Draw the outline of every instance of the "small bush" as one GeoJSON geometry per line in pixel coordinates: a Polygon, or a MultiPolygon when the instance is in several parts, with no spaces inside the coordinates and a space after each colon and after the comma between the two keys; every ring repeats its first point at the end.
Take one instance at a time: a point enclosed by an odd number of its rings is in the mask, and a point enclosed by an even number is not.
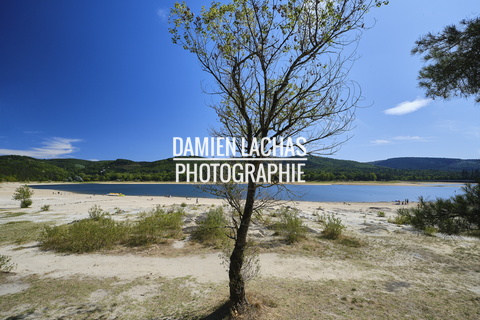
{"type": "Polygon", "coordinates": [[[228,226],[228,222],[226,218],[222,207],[216,207],[218,208],[211,209],[207,212],[204,220],[198,222],[197,227],[192,234],[192,239],[201,243],[218,247],[226,243],[228,239],[226,231],[226,227],[228,226]]]}
{"type": "Polygon", "coordinates": [[[116,222],[108,217],[102,217],[95,219],[84,219],[68,225],[54,226],[46,226],[40,237],[40,247],[47,250],[53,250],[61,252],[68,252],[79,253],[90,252],[106,248],[106,250],[125,238],[125,226],[121,223],[116,222]]]}
{"type": "Polygon", "coordinates": [[[384,211],[378,211],[377,213],[377,217],[385,217],[386,215],[384,211]]]}
{"type": "Polygon", "coordinates": [[[50,205],[44,205],[41,207],[41,211],[49,211],[50,209],[50,205]]]}
{"type": "Polygon", "coordinates": [[[11,262],[11,257],[4,255],[0,255],[0,272],[8,273],[12,271],[15,267],[16,269],[16,264],[12,263],[11,262]]]}
{"type": "Polygon", "coordinates": [[[108,213],[103,211],[103,210],[100,206],[96,205],[93,206],[88,209],[89,217],[89,218],[93,220],[98,220],[106,216],[108,213]]]}
{"type": "Polygon", "coordinates": [[[31,199],[23,199],[22,201],[21,199],[20,206],[22,208],[27,208],[31,206],[33,202],[31,199]]]}
{"type": "Polygon", "coordinates": [[[17,188],[14,193],[12,199],[20,201],[20,204],[21,208],[26,208],[30,206],[33,202],[32,202],[31,198],[34,192],[29,186],[25,185],[24,185],[17,188]]]}
{"type": "Polygon", "coordinates": [[[89,218],[74,222],[70,224],[57,226],[46,226],[42,232],[39,239],[41,248],[47,250],[53,250],[61,252],[69,252],[78,253],[89,252],[111,248],[115,245],[120,244],[126,244],[134,246],[140,246],[163,242],[165,238],[177,237],[182,234],[181,230],[183,223],[182,219],[184,212],[180,210],[165,212],[158,206],[150,212],[143,213],[138,221],[130,223],[114,221],[111,217],[98,206],[95,205],[89,209],[89,218]]]}
{"type": "Polygon", "coordinates": [[[280,222],[276,223],[275,228],[279,234],[283,236],[288,244],[292,244],[304,238],[306,233],[306,229],[301,218],[298,215],[298,210],[291,208],[282,208],[278,214],[280,218],[280,222]]]}
{"type": "Polygon", "coordinates": [[[167,238],[172,238],[179,237],[182,233],[182,227],[183,223],[182,218],[184,214],[183,210],[170,211],[166,212],[159,206],[149,212],[141,214],[140,219],[130,226],[129,234],[130,233],[125,241],[126,244],[133,246],[139,246],[162,242],[167,238]]]}
{"type": "Polygon", "coordinates": [[[326,221],[324,226],[324,230],[322,232],[322,237],[333,240],[337,239],[342,233],[345,228],[346,228],[342,223],[341,219],[336,217],[333,214],[331,215],[326,216],[326,221]]]}
{"type": "Polygon", "coordinates": [[[389,217],[388,222],[400,225],[410,224],[412,220],[412,216],[410,210],[411,209],[404,208],[400,208],[402,209],[398,209],[396,213],[397,215],[392,218],[390,218],[389,217]]]}
{"type": "Polygon", "coordinates": [[[179,205],[183,208],[187,206],[188,205],[184,202],[183,202],[179,205]]]}

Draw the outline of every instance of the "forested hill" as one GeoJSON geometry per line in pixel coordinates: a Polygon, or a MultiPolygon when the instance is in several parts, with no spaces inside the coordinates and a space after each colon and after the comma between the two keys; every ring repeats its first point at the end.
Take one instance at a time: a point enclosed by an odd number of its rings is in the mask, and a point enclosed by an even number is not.
{"type": "Polygon", "coordinates": [[[464,170],[471,171],[480,170],[480,159],[468,160],[449,158],[439,158],[417,157],[402,157],[400,158],[394,158],[371,162],[371,164],[397,169],[422,170],[430,170],[453,171],[460,171],[464,170]]]}
{"type": "MultiPolygon", "coordinates": [[[[50,159],[44,160],[12,155],[13,156],[0,156],[0,181],[103,181],[175,181],[175,163],[172,158],[151,162],[139,162],[123,159],[99,161],[92,161],[77,159],[50,159]]],[[[459,181],[475,180],[480,178],[480,160],[470,160],[431,158],[398,158],[366,163],[321,157],[309,156],[305,164],[304,177],[306,181],[367,181],[414,180],[459,181]]]]}

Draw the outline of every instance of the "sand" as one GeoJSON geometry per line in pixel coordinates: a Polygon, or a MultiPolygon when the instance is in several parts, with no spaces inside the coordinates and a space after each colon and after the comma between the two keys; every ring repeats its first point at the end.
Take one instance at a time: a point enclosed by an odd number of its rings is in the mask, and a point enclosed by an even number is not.
{"type": "MultiPolygon", "coordinates": [[[[10,256],[16,265],[15,274],[10,280],[0,285],[0,296],[22,291],[29,288],[22,283],[23,278],[34,275],[39,277],[59,279],[77,276],[84,277],[109,278],[114,277],[120,280],[129,280],[145,277],[163,277],[171,279],[186,277],[190,277],[199,283],[226,283],[228,275],[217,252],[204,252],[165,256],[146,254],[125,253],[63,254],[41,251],[35,243],[20,246],[13,244],[0,246],[0,255],[10,256]]],[[[1,183],[0,188],[0,224],[16,221],[51,222],[59,225],[88,217],[88,209],[94,205],[99,205],[102,209],[111,213],[114,219],[133,219],[138,213],[152,209],[157,205],[166,206],[187,204],[187,212],[201,214],[213,205],[223,205],[222,200],[201,198],[196,206],[197,198],[162,197],[156,196],[130,196],[118,197],[102,195],[89,195],[42,189],[35,189],[32,208],[19,209],[19,202],[11,199],[13,192],[21,183],[1,183]],[[23,212],[27,214],[17,216],[1,217],[4,212],[13,213],[23,212]],[[42,213],[40,208],[45,205],[50,205],[50,210],[42,213]],[[121,214],[114,214],[120,210],[121,214]]],[[[371,264],[358,263],[332,256],[298,255],[279,252],[267,252],[260,254],[261,278],[283,278],[309,280],[344,280],[379,279],[393,275],[383,269],[381,265],[396,266],[408,265],[426,257],[424,251],[418,251],[416,256],[409,252],[400,254],[394,252],[384,259],[381,257],[371,264]],[[379,268],[372,272],[372,265],[379,268]]],[[[415,238],[420,236],[408,226],[398,226],[387,221],[394,216],[398,208],[415,206],[414,201],[404,206],[392,202],[360,203],[291,202],[286,204],[301,210],[301,216],[313,234],[321,232],[321,226],[317,221],[320,214],[332,214],[340,218],[347,228],[348,233],[370,242],[372,246],[390,241],[403,242],[415,245],[415,238]],[[378,217],[379,210],[385,212],[385,217],[378,217]]],[[[452,253],[456,246],[471,247],[478,247],[479,241],[474,238],[442,238],[441,242],[432,242],[425,245],[427,251],[444,255],[452,253]]],[[[480,280],[475,281],[469,276],[461,285],[480,295],[480,280]]],[[[251,236],[260,240],[264,235],[261,225],[253,224],[251,230],[251,236]]],[[[172,250],[182,250],[187,240],[172,242],[172,250]]],[[[452,282],[452,286],[459,285],[452,282]]]]}

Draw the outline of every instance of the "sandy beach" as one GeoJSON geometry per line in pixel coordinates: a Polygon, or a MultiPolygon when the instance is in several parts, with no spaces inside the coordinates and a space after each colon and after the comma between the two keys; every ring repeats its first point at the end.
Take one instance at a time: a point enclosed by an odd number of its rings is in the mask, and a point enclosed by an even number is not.
{"type": "MultiPolygon", "coordinates": [[[[311,297],[296,302],[288,300],[292,307],[286,309],[278,303],[268,303],[272,296],[279,295],[275,300],[288,299],[274,289],[284,286],[287,292],[298,284],[305,284],[295,289],[301,297],[314,283],[320,287],[336,282],[335,303],[321,302],[332,308],[324,319],[381,319],[387,309],[392,309],[392,319],[404,318],[400,307],[390,306],[400,302],[412,305],[407,318],[423,319],[436,314],[438,319],[475,319],[480,317],[480,243],[477,238],[436,236],[428,237],[413,230],[409,227],[388,222],[400,207],[416,206],[414,202],[401,206],[393,202],[359,203],[292,202],[285,204],[299,209],[301,216],[309,231],[309,237],[317,238],[323,229],[317,218],[322,214],[333,215],[341,219],[346,227],[346,234],[363,244],[356,249],[324,240],[320,242],[305,241],[293,246],[279,244],[260,251],[260,277],[252,282],[251,287],[265,306],[263,311],[264,319],[287,319],[295,309],[299,319],[308,319],[317,314],[312,310],[304,315],[297,313],[311,303],[311,297]],[[382,296],[388,296],[391,302],[382,302],[382,296]],[[355,300],[348,295],[353,295],[351,287],[355,287],[355,300]],[[356,302],[361,298],[363,302],[361,309],[356,302]],[[351,313],[340,317],[344,309],[351,313]],[[385,212],[385,217],[379,216],[378,212],[385,212]],[[374,312],[366,312],[367,308],[373,308],[374,312]],[[340,292],[345,285],[346,294],[340,292]],[[442,306],[449,308],[435,311],[442,306]]],[[[161,319],[178,319],[171,314],[210,312],[228,296],[226,292],[228,276],[219,256],[218,250],[201,248],[191,244],[188,236],[167,245],[169,250],[154,248],[138,252],[117,250],[90,254],[63,254],[41,251],[35,242],[20,245],[4,240],[0,245],[0,255],[8,256],[17,267],[11,272],[0,277],[0,317],[5,318],[22,315],[22,319],[128,319],[133,318],[131,303],[138,303],[146,306],[137,314],[139,319],[148,319],[152,308],[161,319]],[[48,281],[74,281],[85,283],[92,281],[91,289],[84,292],[82,299],[73,301],[57,298],[44,303],[32,303],[28,296],[48,281]],[[176,281],[194,298],[179,303],[181,312],[174,308],[166,310],[150,307],[163,291],[159,289],[176,281]],[[54,307],[65,302],[68,308],[54,307]]],[[[12,200],[12,194],[21,183],[1,183],[0,188],[0,224],[6,231],[9,225],[26,221],[37,223],[65,224],[88,217],[88,209],[96,204],[119,220],[133,219],[141,212],[148,211],[158,205],[166,207],[183,204],[187,215],[185,228],[192,227],[196,217],[208,211],[210,207],[224,205],[221,199],[189,198],[165,197],[88,195],[50,190],[35,190],[32,207],[20,210],[18,201],[12,200]],[[49,204],[50,210],[43,213],[40,208],[49,204]]],[[[261,223],[252,223],[251,238],[260,243],[270,237],[261,223]]]]}

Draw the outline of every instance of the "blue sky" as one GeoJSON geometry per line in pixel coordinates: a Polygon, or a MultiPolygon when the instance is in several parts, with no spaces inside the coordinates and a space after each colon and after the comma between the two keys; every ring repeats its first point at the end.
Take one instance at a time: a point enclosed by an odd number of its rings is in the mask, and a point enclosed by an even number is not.
{"type": "MultiPolygon", "coordinates": [[[[121,158],[143,161],[151,161],[172,157],[172,137],[208,137],[208,128],[215,125],[215,115],[208,105],[211,97],[203,93],[202,87],[210,83],[210,77],[202,71],[194,56],[171,42],[166,16],[175,1],[165,0],[98,0],[1,0],[0,5],[0,154],[18,154],[41,158],[71,158],[109,160],[121,158]]],[[[370,161],[405,156],[480,159],[480,106],[474,104],[473,100],[455,99],[448,101],[426,99],[416,80],[422,62],[419,56],[411,56],[410,51],[417,39],[428,32],[438,32],[446,25],[480,15],[480,0],[392,0],[389,5],[370,12],[365,22],[374,27],[364,33],[357,50],[358,58],[349,75],[359,84],[365,99],[358,110],[352,137],[332,158],[361,161],[370,161]]],[[[208,5],[211,1],[188,0],[192,6],[208,5]]]]}

